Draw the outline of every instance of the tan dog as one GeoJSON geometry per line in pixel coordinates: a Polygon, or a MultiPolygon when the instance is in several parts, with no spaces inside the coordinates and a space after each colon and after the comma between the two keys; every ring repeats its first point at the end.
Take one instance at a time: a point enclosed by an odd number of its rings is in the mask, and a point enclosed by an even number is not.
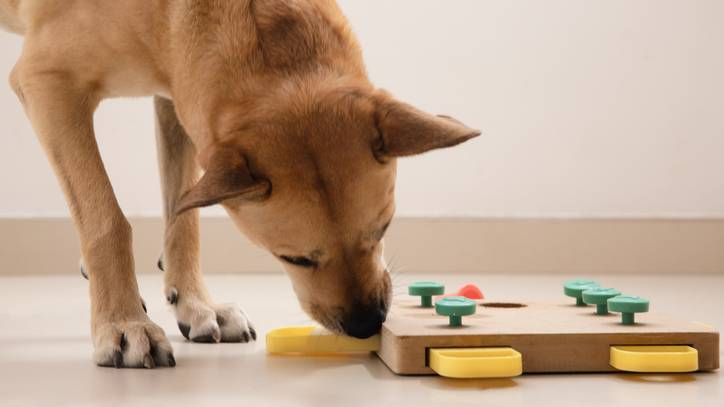
{"type": "Polygon", "coordinates": [[[393,216],[396,158],[458,144],[480,134],[452,119],[428,115],[374,88],[367,78],[359,47],[334,0],[237,0],[233,1],[107,0],[0,0],[0,24],[25,36],[23,53],[9,78],[62,185],[80,237],[84,266],[89,275],[95,361],[102,366],[131,367],[174,366],[175,362],[166,334],[145,315],[134,274],[130,227],[117,202],[97,148],[93,128],[93,112],[103,98],[156,94],[157,136],[166,217],[165,260],[167,299],[174,307],[181,332],[193,341],[222,342],[248,341],[257,335],[239,306],[215,304],[204,286],[198,263],[198,207],[221,203],[244,234],[283,261],[303,309],[328,328],[362,338],[380,331],[390,300],[390,281],[382,255],[382,238],[393,216]],[[197,183],[197,165],[206,172],[197,183]]]}

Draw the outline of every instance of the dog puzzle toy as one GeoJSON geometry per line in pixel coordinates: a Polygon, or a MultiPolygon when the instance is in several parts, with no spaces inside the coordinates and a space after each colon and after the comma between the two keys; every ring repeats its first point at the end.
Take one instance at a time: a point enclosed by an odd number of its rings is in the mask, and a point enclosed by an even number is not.
{"type": "Polygon", "coordinates": [[[434,303],[434,310],[428,306],[432,296],[443,291],[442,283],[420,282],[409,287],[410,295],[422,298],[395,298],[380,334],[367,339],[356,339],[313,327],[296,327],[276,329],[267,334],[267,350],[270,354],[321,355],[373,352],[395,373],[406,375],[434,374],[454,378],[513,377],[527,373],[636,372],[655,372],[678,373],[719,369],[719,332],[713,327],[696,322],[689,322],[654,313],[646,314],[646,324],[635,324],[635,314],[649,311],[649,301],[638,297],[619,295],[618,290],[603,288],[591,280],[574,280],[564,283],[564,293],[578,301],[596,305],[596,314],[621,313],[621,323],[613,323],[611,319],[594,317],[565,301],[541,302],[506,301],[485,303],[461,296],[438,298],[434,303]],[[485,307],[484,317],[471,317],[480,305],[485,307]]]}
{"type": "Polygon", "coordinates": [[[448,297],[439,300],[435,304],[435,309],[437,314],[447,316],[449,317],[449,325],[452,327],[458,327],[462,326],[462,317],[475,314],[477,305],[474,301],[463,297],[448,297]]]}
{"type": "Polygon", "coordinates": [[[596,287],[599,287],[599,284],[592,280],[582,279],[578,279],[574,280],[571,280],[564,283],[564,295],[575,298],[577,306],[586,306],[586,303],[583,301],[582,296],[583,291],[596,287]]]}
{"type": "Polygon", "coordinates": [[[611,288],[596,287],[585,291],[582,294],[583,301],[587,304],[592,304],[596,305],[596,315],[608,315],[608,299],[621,295],[621,294],[618,290],[611,288]]]}
{"type": "Polygon", "coordinates": [[[376,335],[366,339],[360,339],[342,335],[334,334],[326,330],[312,326],[303,327],[288,327],[276,329],[269,332],[266,337],[267,352],[274,354],[330,354],[364,352],[373,352],[378,350],[380,346],[380,336],[376,335]]]}
{"type": "Polygon", "coordinates": [[[478,286],[472,283],[469,283],[464,285],[454,293],[450,294],[446,294],[438,298],[455,297],[464,297],[473,300],[482,300],[485,298],[483,293],[478,286]]]}
{"type": "Polygon", "coordinates": [[[414,296],[418,296],[421,298],[420,303],[421,307],[426,308],[431,308],[433,305],[432,300],[432,296],[444,294],[444,285],[435,282],[425,281],[412,283],[408,288],[409,295],[414,296]]]}
{"type": "Polygon", "coordinates": [[[622,324],[627,325],[635,325],[635,314],[648,312],[649,308],[649,301],[643,298],[631,296],[626,296],[620,295],[607,300],[608,309],[613,312],[621,313],[622,319],[622,324]]]}

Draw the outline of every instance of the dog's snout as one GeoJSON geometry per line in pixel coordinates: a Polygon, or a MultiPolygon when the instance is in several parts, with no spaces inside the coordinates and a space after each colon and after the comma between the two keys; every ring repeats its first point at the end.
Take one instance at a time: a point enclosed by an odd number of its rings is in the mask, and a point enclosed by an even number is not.
{"type": "Polygon", "coordinates": [[[383,323],[385,322],[387,312],[386,307],[366,306],[364,307],[355,307],[352,312],[347,315],[342,322],[342,327],[345,333],[350,336],[363,339],[368,338],[380,332],[383,323]]]}

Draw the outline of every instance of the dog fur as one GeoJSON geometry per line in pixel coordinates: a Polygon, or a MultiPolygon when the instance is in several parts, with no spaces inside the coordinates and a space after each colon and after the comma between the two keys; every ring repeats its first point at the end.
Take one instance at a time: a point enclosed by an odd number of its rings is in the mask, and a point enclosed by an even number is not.
{"type": "Polygon", "coordinates": [[[174,309],[182,334],[196,342],[247,342],[257,335],[241,307],[215,303],[205,288],[199,267],[198,207],[221,204],[244,234],[279,258],[289,274],[302,308],[327,328],[359,337],[374,335],[384,321],[390,299],[390,280],[382,254],[384,233],[393,215],[396,158],[456,145],[480,134],[452,118],[426,114],[375,88],[368,80],[359,45],[334,0],[93,0],[0,0],[0,25],[25,37],[22,54],[11,74],[10,84],[22,103],[64,191],[81,242],[83,266],[90,283],[94,360],[101,366],[132,367],[174,366],[173,352],[164,332],[145,315],[134,274],[130,227],[117,202],[97,148],[93,127],[93,113],[101,100],[114,97],[155,95],[156,130],[166,226],[163,260],[166,297],[174,309]]]}

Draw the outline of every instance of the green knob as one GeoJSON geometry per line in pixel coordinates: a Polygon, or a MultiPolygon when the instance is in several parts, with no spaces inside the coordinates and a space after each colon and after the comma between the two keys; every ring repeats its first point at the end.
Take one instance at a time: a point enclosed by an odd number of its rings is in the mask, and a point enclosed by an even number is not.
{"type": "Polygon", "coordinates": [[[585,291],[582,294],[583,301],[587,304],[594,304],[598,307],[596,313],[599,315],[608,315],[608,308],[607,301],[611,298],[621,295],[620,292],[612,288],[595,287],[585,291]]]}
{"type": "Polygon", "coordinates": [[[436,314],[449,316],[449,322],[450,326],[457,327],[462,325],[462,316],[466,316],[475,314],[477,306],[477,304],[473,301],[464,297],[448,297],[440,300],[435,303],[436,314]]]}
{"type": "Polygon", "coordinates": [[[440,295],[444,294],[444,285],[435,282],[424,281],[411,284],[408,288],[409,295],[414,296],[421,296],[421,306],[426,308],[430,308],[433,306],[432,301],[432,296],[436,295],[440,295]]]}
{"type": "Polygon", "coordinates": [[[649,308],[649,300],[639,297],[621,295],[608,299],[608,309],[613,312],[618,312],[622,314],[622,323],[625,325],[631,325],[635,324],[635,313],[641,313],[648,312],[649,308]]]}
{"type": "Polygon", "coordinates": [[[595,287],[599,287],[599,284],[591,280],[581,279],[567,281],[564,285],[564,295],[571,297],[576,298],[576,306],[586,306],[582,299],[582,292],[595,287]]]}

